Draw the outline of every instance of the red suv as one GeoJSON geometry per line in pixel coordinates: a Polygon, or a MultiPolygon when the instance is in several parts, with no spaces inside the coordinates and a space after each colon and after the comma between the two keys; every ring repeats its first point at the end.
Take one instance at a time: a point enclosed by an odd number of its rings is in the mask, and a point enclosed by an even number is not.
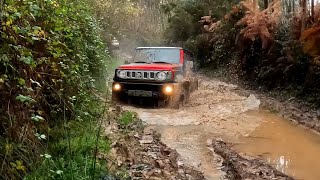
{"type": "Polygon", "coordinates": [[[188,99],[190,92],[197,88],[198,84],[197,80],[193,74],[193,54],[185,49],[178,47],[136,47],[132,63],[119,66],[115,71],[114,81],[112,87],[112,94],[113,100],[126,99],[129,97],[148,98],[152,98],[157,100],[159,107],[168,104],[178,108],[180,102],[184,103],[188,99]]]}

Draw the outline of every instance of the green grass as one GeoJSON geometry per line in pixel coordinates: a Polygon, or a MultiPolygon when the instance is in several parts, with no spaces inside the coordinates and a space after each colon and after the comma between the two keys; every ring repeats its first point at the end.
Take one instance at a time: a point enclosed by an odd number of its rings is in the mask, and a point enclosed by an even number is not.
{"type": "Polygon", "coordinates": [[[98,179],[107,174],[106,160],[98,160],[95,162],[95,148],[98,147],[98,152],[107,153],[110,149],[110,145],[111,143],[109,139],[98,134],[98,126],[96,121],[87,120],[83,121],[72,121],[68,123],[66,127],[61,129],[61,126],[57,126],[50,131],[55,132],[54,136],[63,138],[55,138],[50,142],[46,153],[44,153],[39,164],[37,164],[33,170],[25,179],[30,180],[45,179],[49,180],[57,179],[66,180],[73,179],[77,180],[98,179]],[[97,143],[97,136],[101,137],[97,143]],[[94,162],[96,165],[94,169],[94,162]]]}
{"type": "Polygon", "coordinates": [[[133,122],[135,118],[135,114],[134,113],[129,111],[125,111],[125,113],[124,111],[120,117],[119,116],[119,121],[120,125],[124,126],[122,127],[127,127],[133,122]]]}
{"type": "MultiPolygon", "coordinates": [[[[104,108],[101,102],[93,99],[87,95],[83,95],[83,101],[75,106],[75,114],[77,114],[76,118],[67,122],[64,124],[58,123],[49,130],[45,150],[39,158],[39,161],[31,166],[31,170],[24,179],[27,180],[54,180],[80,180],[99,179],[105,175],[109,174],[106,163],[106,160],[96,159],[95,154],[97,148],[99,153],[103,153],[105,154],[109,152],[111,142],[108,137],[104,136],[99,132],[100,119],[99,117],[102,113],[104,108]]],[[[96,80],[95,84],[100,94],[101,93],[107,93],[108,84],[105,82],[108,80],[108,76],[112,75],[115,68],[119,65],[120,61],[117,59],[112,59],[109,64],[104,74],[110,73],[107,75],[103,75],[96,80]]],[[[121,115],[119,119],[122,125],[127,126],[133,121],[133,113],[129,112],[121,115]]]]}

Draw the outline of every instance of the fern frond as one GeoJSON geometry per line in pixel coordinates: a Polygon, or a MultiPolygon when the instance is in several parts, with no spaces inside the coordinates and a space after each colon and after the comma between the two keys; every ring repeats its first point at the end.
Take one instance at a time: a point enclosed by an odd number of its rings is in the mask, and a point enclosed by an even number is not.
{"type": "Polygon", "coordinates": [[[249,39],[253,41],[257,39],[261,39],[262,43],[262,48],[267,49],[273,41],[272,35],[276,26],[279,24],[281,15],[281,0],[275,0],[271,3],[267,9],[261,11],[258,6],[258,4],[248,0],[241,2],[241,3],[246,12],[245,16],[236,23],[236,26],[246,26],[240,31],[239,36],[240,36],[239,40],[244,40],[249,39]]]}
{"type": "Polygon", "coordinates": [[[314,57],[316,57],[320,56],[320,25],[316,26],[315,26],[308,29],[303,32],[300,38],[300,41],[304,43],[303,46],[303,48],[304,52],[314,57]]]}

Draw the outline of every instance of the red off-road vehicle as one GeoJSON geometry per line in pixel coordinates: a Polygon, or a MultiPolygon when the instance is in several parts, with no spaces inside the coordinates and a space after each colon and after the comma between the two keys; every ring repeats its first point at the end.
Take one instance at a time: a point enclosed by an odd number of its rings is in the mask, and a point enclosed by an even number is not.
{"type": "Polygon", "coordinates": [[[185,49],[178,47],[139,47],[135,49],[132,63],[119,66],[115,71],[114,81],[112,87],[112,96],[114,101],[123,100],[130,97],[147,98],[151,98],[157,100],[158,106],[162,106],[166,104],[177,107],[188,99],[190,92],[198,88],[198,83],[197,79],[193,74],[193,54],[185,49]]]}

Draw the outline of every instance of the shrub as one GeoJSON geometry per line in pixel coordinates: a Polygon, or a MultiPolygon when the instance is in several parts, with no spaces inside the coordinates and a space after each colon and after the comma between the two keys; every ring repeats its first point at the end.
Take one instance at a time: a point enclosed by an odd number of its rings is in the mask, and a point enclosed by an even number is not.
{"type": "Polygon", "coordinates": [[[48,0],[44,1],[26,0],[21,1],[11,0],[6,0],[3,5],[1,14],[0,43],[0,97],[1,101],[0,108],[0,142],[1,150],[0,154],[1,170],[1,179],[21,179],[30,170],[34,169],[38,161],[44,159],[39,156],[48,151],[51,143],[56,143],[67,137],[69,133],[57,134],[56,138],[53,135],[58,128],[62,129],[72,121],[95,120],[101,112],[101,105],[92,106],[92,102],[98,102],[92,92],[95,88],[106,89],[105,84],[107,65],[110,61],[100,34],[101,30],[90,6],[90,1],[82,0],[48,0]]]}

